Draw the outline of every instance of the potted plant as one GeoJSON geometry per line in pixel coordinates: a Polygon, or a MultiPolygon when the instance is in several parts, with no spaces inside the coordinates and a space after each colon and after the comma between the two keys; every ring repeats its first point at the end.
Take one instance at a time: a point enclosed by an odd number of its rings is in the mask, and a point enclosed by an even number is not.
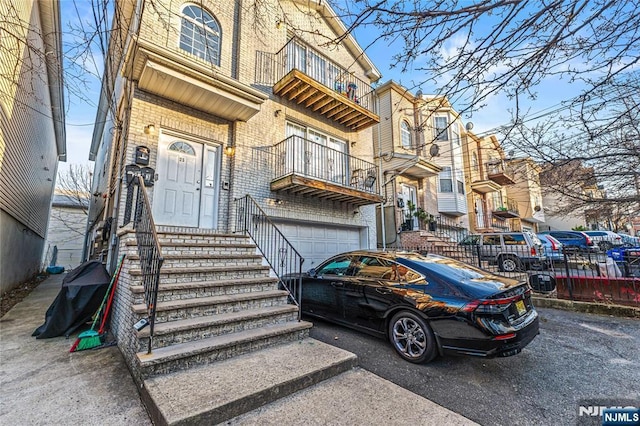
{"type": "Polygon", "coordinates": [[[436,231],[437,227],[437,222],[435,216],[431,214],[428,214],[427,220],[428,230],[433,232],[436,231]]]}

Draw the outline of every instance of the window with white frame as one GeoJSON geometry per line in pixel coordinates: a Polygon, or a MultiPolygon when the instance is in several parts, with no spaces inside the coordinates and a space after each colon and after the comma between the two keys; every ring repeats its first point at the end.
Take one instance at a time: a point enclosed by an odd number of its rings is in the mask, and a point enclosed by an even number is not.
{"type": "Polygon", "coordinates": [[[458,146],[460,146],[460,139],[459,132],[458,128],[457,123],[453,123],[451,127],[452,138],[454,143],[458,146]]]}
{"type": "Polygon", "coordinates": [[[456,172],[457,188],[457,192],[462,195],[465,194],[464,181],[463,174],[462,170],[457,170],[456,172]]]}
{"type": "Polygon", "coordinates": [[[436,141],[448,141],[448,117],[434,117],[434,130],[435,134],[434,136],[436,141]]]}
{"type": "Polygon", "coordinates": [[[400,129],[401,137],[401,143],[402,147],[406,149],[410,149],[412,146],[412,137],[410,127],[408,123],[404,120],[401,123],[400,129]]]}
{"type": "Polygon", "coordinates": [[[444,193],[453,193],[453,188],[451,172],[451,167],[443,167],[439,175],[439,192],[444,193]]]}
{"type": "Polygon", "coordinates": [[[221,30],[217,20],[209,13],[200,7],[195,5],[186,5],[182,11],[182,15],[180,35],[180,48],[215,65],[220,65],[221,30]]]}

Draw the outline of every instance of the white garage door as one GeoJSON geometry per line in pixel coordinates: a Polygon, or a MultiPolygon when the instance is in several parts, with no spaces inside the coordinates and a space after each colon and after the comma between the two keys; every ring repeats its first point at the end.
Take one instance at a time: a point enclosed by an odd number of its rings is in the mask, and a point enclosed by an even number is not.
{"type": "Polygon", "coordinates": [[[361,232],[359,228],[338,227],[320,224],[309,224],[283,223],[276,224],[281,231],[294,247],[304,258],[303,270],[307,270],[311,268],[316,267],[323,261],[332,256],[339,253],[358,249],[362,248],[361,241],[361,232]]]}

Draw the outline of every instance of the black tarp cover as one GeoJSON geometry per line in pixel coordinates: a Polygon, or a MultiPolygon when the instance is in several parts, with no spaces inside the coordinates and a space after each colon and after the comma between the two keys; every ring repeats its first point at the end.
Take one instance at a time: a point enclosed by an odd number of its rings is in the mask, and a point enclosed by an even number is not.
{"type": "Polygon", "coordinates": [[[45,315],[45,322],[33,332],[32,336],[36,336],[37,339],[57,337],[63,335],[67,337],[90,320],[99,308],[108,288],[111,277],[100,261],[90,261],[84,263],[68,273],[63,280],[62,287],[56,298],[49,307],[45,315]]]}

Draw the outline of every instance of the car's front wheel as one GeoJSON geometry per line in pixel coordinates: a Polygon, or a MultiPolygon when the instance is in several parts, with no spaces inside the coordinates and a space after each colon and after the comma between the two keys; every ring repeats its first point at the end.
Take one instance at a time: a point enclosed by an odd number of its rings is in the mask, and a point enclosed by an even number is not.
{"type": "Polygon", "coordinates": [[[413,363],[425,363],[430,361],[436,356],[437,352],[435,338],[432,331],[426,322],[420,316],[408,311],[401,311],[393,316],[389,324],[388,334],[390,342],[399,355],[406,360],[413,363]]]}

